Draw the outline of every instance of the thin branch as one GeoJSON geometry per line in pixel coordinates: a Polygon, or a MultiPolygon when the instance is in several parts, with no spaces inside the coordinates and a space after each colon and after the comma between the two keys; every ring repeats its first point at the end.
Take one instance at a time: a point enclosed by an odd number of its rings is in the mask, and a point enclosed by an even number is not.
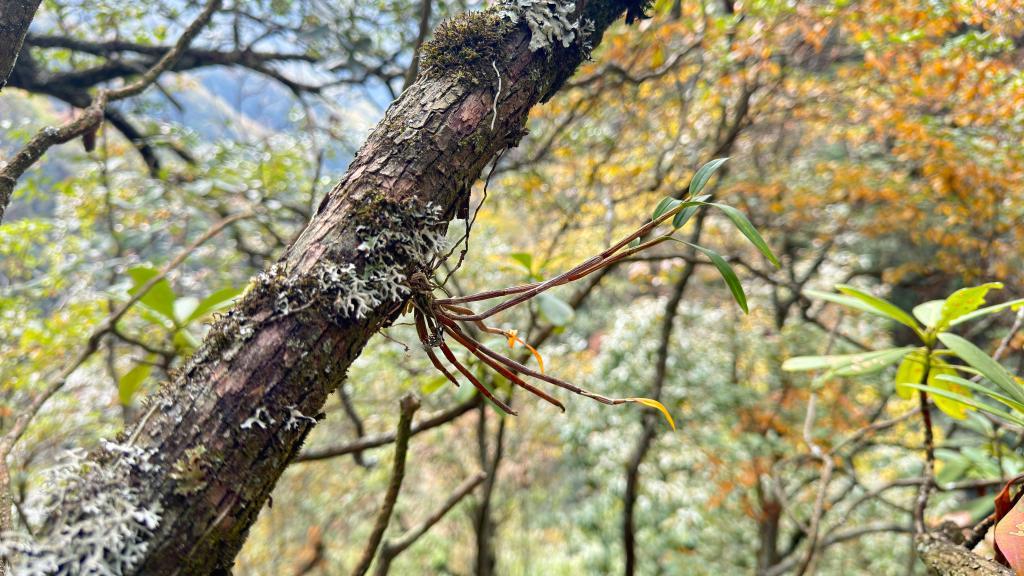
{"type": "Polygon", "coordinates": [[[200,14],[185,30],[173,48],[144,73],[138,80],[120,88],[111,90],[101,89],[90,104],[79,117],[66,123],[59,128],[47,127],[39,131],[0,171],[0,224],[12,195],[17,181],[27,169],[37,162],[50,147],[67,142],[79,136],[83,136],[95,132],[102,122],[106,105],[111,102],[133,96],[142,92],[179,59],[195,37],[206,25],[222,4],[222,0],[210,0],[200,14]]]}
{"type": "Polygon", "coordinates": [[[405,465],[411,433],[412,417],[420,406],[420,401],[413,393],[407,393],[400,401],[401,413],[396,433],[396,441],[395,452],[391,477],[384,501],[378,515],[369,540],[364,550],[361,558],[352,572],[353,576],[365,576],[375,556],[389,522],[400,492],[405,472],[405,465]]]}
{"type": "Polygon", "coordinates": [[[422,0],[420,8],[420,17],[418,34],[414,46],[410,64],[405,74],[403,81],[403,91],[408,87],[412,85],[418,75],[420,55],[422,46],[431,30],[430,25],[432,10],[433,0],[422,0]]]}
{"type": "Polygon", "coordinates": [[[388,540],[382,545],[376,572],[377,576],[383,576],[387,574],[393,560],[412,545],[445,516],[467,496],[475,490],[489,476],[481,470],[476,475],[466,479],[457,487],[442,505],[419,524],[405,533],[394,541],[388,540]]]}
{"type": "MultiPolygon", "coordinates": [[[[396,441],[396,432],[382,434],[361,438],[349,443],[321,449],[306,450],[293,461],[299,463],[318,461],[354,453],[386,445],[396,441]]],[[[474,397],[452,408],[439,413],[412,426],[411,435],[415,436],[420,433],[446,424],[475,409],[481,401],[481,397],[475,395],[474,397]]]]}
{"type": "MultiPolygon", "coordinates": [[[[920,487],[915,506],[914,522],[917,533],[922,534],[926,532],[925,513],[931,490],[934,484],[935,461],[934,438],[928,395],[923,391],[919,391],[919,401],[922,418],[925,453],[926,458],[924,474],[925,480],[920,487]]],[[[927,364],[922,382],[927,382],[929,368],[927,364]]]]}
{"type": "Polygon", "coordinates": [[[215,224],[203,235],[188,246],[154,276],[140,287],[138,291],[100,323],[90,334],[84,347],[71,363],[64,368],[55,379],[50,382],[42,393],[34,398],[0,439],[0,509],[0,523],[7,522],[0,526],[0,533],[10,529],[9,516],[10,481],[7,466],[7,460],[16,444],[27,430],[30,423],[50,398],[64,387],[69,377],[96,352],[103,337],[107,334],[113,332],[120,319],[151,290],[154,286],[180,265],[200,247],[234,222],[251,216],[252,212],[243,212],[224,219],[215,224]]]}
{"type": "MultiPolygon", "coordinates": [[[[350,396],[347,391],[345,384],[338,387],[338,394],[344,410],[355,429],[357,437],[362,438],[366,436],[365,427],[362,420],[357,412],[350,396]]],[[[364,467],[369,467],[370,465],[364,457],[362,450],[353,452],[353,458],[358,465],[364,467]]]]}

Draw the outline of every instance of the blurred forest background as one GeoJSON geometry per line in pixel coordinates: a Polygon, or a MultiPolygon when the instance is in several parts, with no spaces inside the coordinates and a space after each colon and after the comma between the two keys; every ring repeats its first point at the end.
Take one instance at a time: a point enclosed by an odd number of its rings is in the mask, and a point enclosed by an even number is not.
{"type": "MultiPolygon", "coordinates": [[[[470,212],[476,216],[464,261],[445,287],[457,295],[555,276],[645,223],[660,199],[684,191],[698,166],[730,156],[703,192],[746,213],[781,260],[777,270],[717,211],[701,211],[681,232],[724,256],[742,280],[751,308],[745,315],[710,262],[679,244],[659,246],[502,315],[496,321],[538,349],[549,372],[605,395],[658,398],[676,418],[676,431],[654,410],[639,405],[608,406],[565,394],[566,414],[520,391],[511,398],[519,416],[505,416],[466,385],[456,389],[432,368],[407,320],[375,336],[262,511],[236,563],[236,574],[350,574],[364,549],[389,481],[399,397],[409,390],[421,395],[403,483],[384,549],[411,538],[389,564],[393,574],[925,574],[913,546],[913,508],[926,473],[917,398],[904,399],[894,387],[894,369],[818,378],[780,368],[793,356],[860,352],[915,343],[911,331],[877,315],[860,313],[804,294],[849,283],[907,309],[983,282],[1001,282],[988,304],[1020,298],[1024,230],[1024,2],[1010,0],[658,0],[645,21],[611,27],[597,51],[556,96],[534,110],[521,145],[504,153],[474,187],[470,212]]],[[[144,93],[109,104],[91,153],[77,140],[54,148],[20,179],[0,229],[0,428],[8,428],[55,374],[76,360],[106,316],[179,254],[188,258],[107,331],[36,418],[9,457],[16,529],[36,527],[44,478],[69,449],[90,449],[140,417],[140,401],[182,365],[216,315],[295,239],[390,103],[416,75],[421,46],[441,20],[485,6],[469,0],[241,0],[224,4],[175,65],[144,93]],[[228,215],[245,213],[196,249],[187,247],[228,215]]],[[[44,0],[0,102],[0,164],[45,125],[58,125],[78,114],[98,87],[130,80],[166,52],[202,7],[184,0],[44,0]]],[[[972,411],[963,420],[935,411],[937,487],[926,520],[969,528],[992,512],[992,498],[1006,480],[1024,470],[1024,427],[972,411]]],[[[1019,314],[1007,309],[960,332],[1018,375],[1024,360],[1019,314]]],[[[509,395],[508,382],[471,363],[484,382],[509,395]]],[[[466,230],[460,219],[448,231],[453,244],[466,230]]],[[[459,251],[439,271],[441,279],[455,267],[459,251]]]]}

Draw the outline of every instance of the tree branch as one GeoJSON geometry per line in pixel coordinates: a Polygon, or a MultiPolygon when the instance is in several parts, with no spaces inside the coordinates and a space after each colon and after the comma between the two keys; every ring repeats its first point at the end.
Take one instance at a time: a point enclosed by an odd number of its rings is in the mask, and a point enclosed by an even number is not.
{"type": "Polygon", "coordinates": [[[31,23],[37,10],[41,0],[0,0],[0,91],[6,84],[9,76],[14,67],[31,23]]]}
{"type": "Polygon", "coordinates": [[[385,576],[388,572],[391,563],[396,557],[407,549],[450,512],[461,501],[483,483],[487,476],[486,472],[480,471],[476,475],[466,479],[457,487],[443,504],[420,523],[394,541],[385,541],[381,549],[376,572],[377,576],[385,576]]]}
{"type": "Polygon", "coordinates": [[[222,0],[210,0],[203,10],[185,30],[173,48],[142,74],[139,79],[118,89],[100,90],[82,115],[58,128],[46,127],[36,134],[23,149],[16,154],[0,171],[0,225],[17,181],[50,147],[67,142],[77,137],[95,132],[101,124],[107,103],[136,95],[142,92],[154,82],[160,75],[177,61],[192,41],[205,26],[222,4],[222,0]]]}
{"type": "Polygon", "coordinates": [[[400,400],[401,414],[396,433],[395,451],[392,472],[388,488],[385,497],[369,539],[361,557],[352,573],[353,576],[364,576],[368,570],[375,556],[389,522],[400,492],[405,472],[405,465],[413,415],[420,405],[419,399],[413,393],[408,393],[400,400]]]}
{"type": "Polygon", "coordinates": [[[919,557],[929,569],[929,573],[938,576],[1014,576],[1012,571],[991,560],[983,558],[958,545],[931,534],[919,534],[915,539],[916,549],[919,557]]]}
{"type": "MultiPolygon", "coordinates": [[[[396,440],[396,432],[391,432],[372,436],[362,437],[346,444],[320,449],[312,449],[304,451],[295,458],[294,463],[312,462],[360,452],[392,443],[396,440]]],[[[481,399],[478,395],[473,398],[421,421],[412,426],[411,434],[414,436],[420,433],[446,424],[473,410],[480,404],[481,399]]]]}
{"type": "MultiPolygon", "coordinates": [[[[109,455],[116,446],[102,445],[95,465],[79,483],[88,490],[105,488],[104,479],[119,475],[118,485],[130,488],[133,500],[150,511],[158,507],[160,517],[143,528],[131,529],[129,541],[146,547],[125,574],[226,573],[281,473],[296,455],[325,403],[372,335],[395,319],[409,290],[402,282],[416,270],[430,276],[436,251],[431,245],[464,202],[472,183],[499,151],[518,143],[531,108],[555,93],[612,23],[630,3],[624,0],[590,0],[575,17],[587,19],[586,33],[565,47],[559,41],[547,48],[531,51],[529,28],[501,18],[496,10],[464,15],[442,26],[423,48],[431,64],[391,107],[364,144],[339,184],[329,193],[306,228],[276,265],[256,278],[233,309],[212,326],[202,345],[170,383],[148,399],[149,410],[128,435],[135,466],[109,455]],[[493,131],[491,125],[495,92],[492,72],[471,80],[494,64],[501,72],[503,87],[493,131]],[[189,482],[174,474],[176,462],[198,471],[201,482],[189,482]],[[389,273],[387,282],[360,284],[352,281],[364,273],[389,273]],[[485,60],[448,59],[468,43],[485,60]],[[383,245],[367,248],[370,233],[383,245]]],[[[107,511],[71,498],[35,542],[62,544],[62,535],[81,523],[110,517],[107,511]]]]}

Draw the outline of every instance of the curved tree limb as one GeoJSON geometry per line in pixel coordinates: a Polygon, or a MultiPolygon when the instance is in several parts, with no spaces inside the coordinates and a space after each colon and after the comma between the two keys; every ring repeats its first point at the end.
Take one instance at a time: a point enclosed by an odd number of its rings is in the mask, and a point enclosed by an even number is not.
{"type": "Polygon", "coordinates": [[[929,569],[929,574],[936,576],[1013,576],[1013,572],[1007,568],[991,560],[986,559],[973,553],[962,546],[953,543],[931,534],[922,534],[915,538],[916,549],[920,558],[929,569]]]}
{"type": "Polygon", "coordinates": [[[0,225],[18,179],[52,146],[65,143],[77,137],[93,133],[99,128],[104,116],[106,105],[110,102],[134,96],[143,92],[165,71],[176,63],[183,53],[220,7],[223,0],[209,0],[197,18],[189,24],[176,43],[174,47],[143,73],[137,80],[117,89],[101,89],[89,105],[79,117],[66,123],[59,128],[47,127],[38,132],[7,164],[0,169],[0,225]]]}
{"type": "Polygon", "coordinates": [[[377,569],[375,573],[379,576],[385,576],[388,572],[391,562],[400,554],[411,546],[446,515],[487,478],[487,474],[480,470],[477,474],[464,480],[452,493],[441,506],[421,522],[398,538],[394,540],[385,541],[382,546],[377,569]]]}

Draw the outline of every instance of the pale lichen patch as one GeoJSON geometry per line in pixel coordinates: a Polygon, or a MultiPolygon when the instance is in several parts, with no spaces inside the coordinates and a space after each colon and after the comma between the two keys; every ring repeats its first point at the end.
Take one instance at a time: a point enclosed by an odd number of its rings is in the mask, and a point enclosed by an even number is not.
{"type": "Polygon", "coordinates": [[[158,466],[151,461],[154,451],[109,441],[103,441],[96,459],[88,459],[82,451],[69,452],[67,462],[50,472],[42,513],[48,519],[46,536],[34,539],[20,533],[4,534],[0,541],[0,557],[11,562],[14,574],[34,576],[39,575],[120,574],[129,572],[143,561],[148,545],[147,540],[160,523],[162,510],[160,503],[148,501],[142,491],[133,486],[132,476],[158,473],[158,466]]]}
{"type": "Polygon", "coordinates": [[[499,14],[514,24],[524,20],[531,33],[529,47],[531,51],[544,50],[550,51],[557,45],[567,48],[578,38],[581,31],[579,22],[576,18],[576,3],[572,1],[542,0],[506,0],[499,6],[499,14]]]}

